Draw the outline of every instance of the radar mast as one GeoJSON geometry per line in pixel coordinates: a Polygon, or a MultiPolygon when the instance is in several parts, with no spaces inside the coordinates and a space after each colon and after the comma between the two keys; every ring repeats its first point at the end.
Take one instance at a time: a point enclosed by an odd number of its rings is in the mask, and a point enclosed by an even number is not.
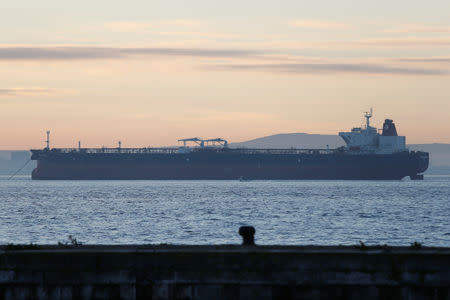
{"type": "Polygon", "coordinates": [[[373,115],[373,110],[371,107],[369,112],[365,112],[366,124],[366,129],[370,128],[370,119],[373,115]]]}

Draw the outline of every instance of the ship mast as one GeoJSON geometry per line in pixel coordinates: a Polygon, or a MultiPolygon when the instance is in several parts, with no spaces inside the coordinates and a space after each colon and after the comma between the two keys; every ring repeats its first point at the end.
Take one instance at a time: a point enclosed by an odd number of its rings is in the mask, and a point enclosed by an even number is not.
{"type": "Polygon", "coordinates": [[[365,112],[366,124],[366,128],[367,130],[370,126],[370,119],[373,115],[373,110],[371,107],[370,112],[365,112]]]}
{"type": "Polygon", "coordinates": [[[50,131],[46,131],[47,138],[46,143],[46,149],[49,150],[50,148],[50,131]]]}

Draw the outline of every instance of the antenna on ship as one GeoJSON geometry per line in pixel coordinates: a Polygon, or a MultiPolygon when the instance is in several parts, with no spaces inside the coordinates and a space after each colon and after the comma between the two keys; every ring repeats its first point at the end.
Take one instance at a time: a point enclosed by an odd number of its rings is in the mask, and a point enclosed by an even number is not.
{"type": "Polygon", "coordinates": [[[365,112],[366,124],[366,128],[369,128],[370,126],[370,119],[373,115],[373,110],[374,109],[370,108],[370,112],[365,112]]]}
{"type": "Polygon", "coordinates": [[[46,149],[49,150],[50,148],[50,131],[46,131],[47,138],[46,143],[46,149]]]}

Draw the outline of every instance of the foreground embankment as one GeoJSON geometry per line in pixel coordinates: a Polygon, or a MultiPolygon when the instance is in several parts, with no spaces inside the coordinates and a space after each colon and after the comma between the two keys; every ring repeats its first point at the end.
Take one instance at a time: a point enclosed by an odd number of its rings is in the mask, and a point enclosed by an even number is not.
{"type": "Polygon", "coordinates": [[[212,246],[133,245],[123,246],[34,246],[8,246],[0,246],[0,299],[220,299],[450,299],[450,248],[397,247],[333,246],[326,247],[308,246],[242,246],[234,245],[212,246]]]}

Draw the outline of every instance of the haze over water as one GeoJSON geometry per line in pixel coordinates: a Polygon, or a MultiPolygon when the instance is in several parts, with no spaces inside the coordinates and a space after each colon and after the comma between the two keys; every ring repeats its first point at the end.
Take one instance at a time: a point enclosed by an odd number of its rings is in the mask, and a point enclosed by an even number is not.
{"type": "Polygon", "coordinates": [[[367,244],[409,245],[416,241],[428,246],[450,246],[450,176],[426,176],[424,181],[252,181],[245,182],[235,181],[33,181],[28,177],[18,177],[11,180],[0,176],[0,244],[15,243],[41,243],[54,244],[67,241],[68,234],[85,244],[130,244],[134,243],[207,244],[241,243],[237,232],[240,225],[253,225],[256,229],[256,243],[261,244],[318,244],[322,245],[357,244],[361,241],[367,244]]]}

